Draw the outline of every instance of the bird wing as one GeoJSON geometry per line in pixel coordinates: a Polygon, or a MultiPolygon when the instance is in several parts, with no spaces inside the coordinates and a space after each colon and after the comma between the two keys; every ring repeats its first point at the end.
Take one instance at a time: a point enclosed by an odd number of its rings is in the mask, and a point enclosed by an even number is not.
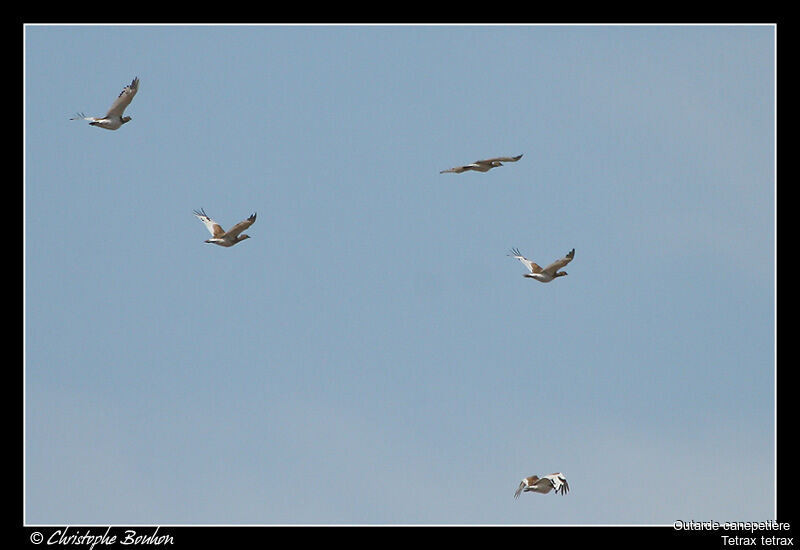
{"type": "Polygon", "coordinates": [[[491,164],[495,162],[516,162],[524,155],[520,154],[521,155],[511,157],[507,156],[497,157],[476,161],[475,164],[491,164]]]}
{"type": "Polygon", "coordinates": [[[522,263],[533,273],[538,273],[542,272],[542,268],[534,262],[531,261],[521,255],[517,248],[515,248],[510,251],[512,252],[511,256],[517,259],[522,263]]]}
{"type": "Polygon", "coordinates": [[[251,216],[233,226],[226,234],[226,235],[234,238],[249,227],[255,222],[256,218],[256,213],[253,213],[251,216]]]}
{"type": "Polygon", "coordinates": [[[466,166],[459,166],[444,170],[440,171],[440,173],[461,173],[472,168],[468,165],[464,165],[466,166]]]}
{"type": "Polygon", "coordinates": [[[121,117],[124,111],[131,102],[138,90],[139,81],[138,77],[135,77],[129,86],[125,87],[111,106],[105,116],[107,118],[114,116],[119,116],[121,117]]]}
{"type": "Polygon", "coordinates": [[[555,275],[556,272],[561,268],[567,265],[573,259],[575,251],[574,247],[566,256],[562,258],[555,261],[546,267],[543,271],[551,275],[555,275]]]}
{"type": "Polygon", "coordinates": [[[87,116],[83,113],[78,113],[73,117],[69,119],[72,120],[83,120],[94,121],[101,120],[96,117],[91,116],[87,116]]]}
{"type": "Polygon", "coordinates": [[[195,210],[194,212],[195,216],[199,218],[204,224],[207,228],[213,237],[219,237],[226,233],[225,232],[222,227],[205,213],[203,209],[199,211],[195,210]]]}
{"type": "Polygon", "coordinates": [[[566,479],[564,475],[560,473],[554,473],[544,477],[549,480],[557,494],[560,490],[562,495],[566,494],[570,490],[566,479]]]}

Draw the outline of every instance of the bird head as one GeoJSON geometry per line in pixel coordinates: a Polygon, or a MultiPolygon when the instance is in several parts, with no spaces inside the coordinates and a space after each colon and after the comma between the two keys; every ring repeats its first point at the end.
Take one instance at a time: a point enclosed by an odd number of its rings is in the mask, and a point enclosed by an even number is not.
{"type": "Polygon", "coordinates": [[[132,117],[130,116],[123,116],[121,120],[121,124],[124,124],[130,121],[132,117]]]}

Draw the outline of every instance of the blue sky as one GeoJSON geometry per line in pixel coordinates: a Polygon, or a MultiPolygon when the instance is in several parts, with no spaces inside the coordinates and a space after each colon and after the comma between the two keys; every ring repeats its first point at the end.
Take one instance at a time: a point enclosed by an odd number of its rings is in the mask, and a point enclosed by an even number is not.
{"type": "Polygon", "coordinates": [[[775,28],[771,26],[394,26],[27,26],[24,34],[25,168],[25,521],[54,524],[671,524],[677,520],[757,521],[775,518],[775,28]],[[112,133],[68,118],[78,111],[100,116],[135,75],[142,80],[126,125],[112,133]],[[191,212],[200,207],[226,227],[258,212],[249,240],[228,249],[204,243],[209,234],[191,212]],[[524,266],[506,255],[512,246],[542,265],[576,249],[567,276],[545,285],[522,277],[524,266]],[[572,489],[568,495],[512,494],[522,476],[564,472],[572,489]],[[522,154],[521,161],[485,173],[439,174],[440,170],[486,157],[522,154]],[[735,483],[753,473],[760,483],[735,483]]]}

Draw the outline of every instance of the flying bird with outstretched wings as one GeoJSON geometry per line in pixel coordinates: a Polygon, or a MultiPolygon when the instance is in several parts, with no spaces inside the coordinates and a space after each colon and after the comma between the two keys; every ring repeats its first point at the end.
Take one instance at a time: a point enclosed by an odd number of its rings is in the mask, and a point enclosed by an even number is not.
{"type": "Polygon", "coordinates": [[[524,155],[520,154],[521,155],[510,157],[497,157],[476,161],[472,163],[440,171],[440,173],[462,173],[466,171],[470,171],[487,172],[491,169],[496,167],[503,166],[503,162],[516,162],[524,155]]]}
{"type": "Polygon", "coordinates": [[[575,250],[574,248],[562,258],[555,261],[543,269],[534,262],[521,255],[518,249],[514,248],[509,256],[516,258],[527,267],[530,272],[523,275],[525,277],[532,278],[544,283],[549,282],[558,277],[565,276],[569,273],[562,271],[557,271],[569,263],[574,257],[575,250]]]}
{"type": "Polygon", "coordinates": [[[69,120],[88,120],[90,125],[110,130],[115,130],[131,120],[131,116],[122,116],[125,110],[131,102],[138,90],[139,84],[139,80],[136,76],[130,84],[125,87],[103,117],[97,117],[87,116],[83,113],[79,113],[69,120]]]}
{"type": "Polygon", "coordinates": [[[560,491],[563,496],[569,491],[569,486],[566,479],[561,472],[548,475],[540,478],[536,475],[529,476],[523,479],[515,491],[514,498],[518,498],[522,492],[533,492],[545,494],[549,493],[553,489],[557,495],[560,491]]]}
{"type": "Polygon", "coordinates": [[[200,211],[194,210],[194,215],[203,222],[213,237],[203,242],[210,243],[225,247],[230,247],[250,237],[249,235],[241,233],[254,223],[256,219],[256,214],[254,213],[245,220],[241,221],[226,232],[217,222],[212,219],[201,209],[200,211]]]}

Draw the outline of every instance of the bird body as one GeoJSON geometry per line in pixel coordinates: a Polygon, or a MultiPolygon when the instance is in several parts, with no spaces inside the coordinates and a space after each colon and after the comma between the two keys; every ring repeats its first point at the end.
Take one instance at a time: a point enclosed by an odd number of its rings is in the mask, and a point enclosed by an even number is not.
{"type": "Polygon", "coordinates": [[[518,498],[522,492],[535,492],[545,494],[549,493],[553,489],[557,495],[560,491],[563,496],[569,491],[569,486],[566,479],[563,474],[559,472],[544,476],[540,479],[536,474],[523,479],[518,486],[514,494],[514,498],[518,498]]]}
{"type": "Polygon", "coordinates": [[[88,120],[90,125],[109,130],[115,130],[131,120],[131,116],[123,116],[124,111],[131,102],[138,90],[139,80],[136,76],[129,86],[125,87],[103,117],[98,117],[86,116],[81,112],[69,120],[88,120]]]}
{"type": "Polygon", "coordinates": [[[521,154],[513,157],[498,157],[476,161],[472,163],[440,171],[440,173],[462,173],[466,171],[471,171],[486,172],[493,168],[503,165],[503,162],[517,162],[523,155],[521,154]]]}
{"type": "Polygon", "coordinates": [[[226,232],[217,222],[212,219],[202,209],[199,211],[194,211],[195,216],[202,221],[212,235],[212,238],[205,240],[204,243],[210,243],[225,247],[230,247],[246,239],[250,236],[241,232],[252,225],[256,219],[256,214],[254,213],[245,220],[241,221],[226,232]]]}
{"type": "Polygon", "coordinates": [[[530,272],[523,275],[525,277],[535,279],[541,282],[546,283],[551,281],[558,277],[565,276],[569,273],[562,271],[557,271],[567,265],[574,257],[574,248],[564,257],[555,261],[543,269],[534,262],[521,255],[518,249],[512,249],[512,254],[508,255],[517,259],[527,267],[530,272]]]}

